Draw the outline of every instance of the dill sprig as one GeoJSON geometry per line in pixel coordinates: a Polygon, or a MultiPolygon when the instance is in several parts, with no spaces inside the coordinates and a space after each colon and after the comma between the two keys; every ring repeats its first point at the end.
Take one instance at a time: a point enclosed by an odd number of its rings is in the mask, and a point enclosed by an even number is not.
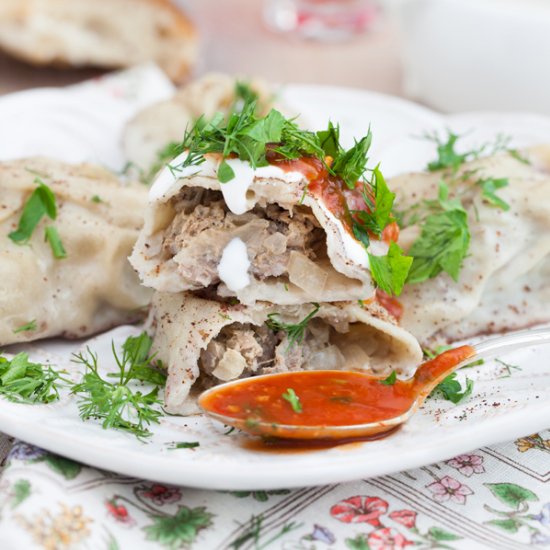
{"type": "Polygon", "coordinates": [[[21,352],[10,360],[4,357],[0,357],[0,395],[11,401],[18,403],[49,403],[59,399],[59,387],[68,381],[61,377],[59,372],[55,371],[52,366],[31,362],[27,353],[21,352]]]}
{"type": "Polygon", "coordinates": [[[296,324],[285,323],[275,317],[280,317],[280,313],[272,313],[268,315],[268,319],[265,324],[273,331],[283,331],[287,334],[289,342],[288,349],[289,349],[296,344],[301,344],[305,336],[305,332],[307,325],[320,309],[320,305],[317,303],[313,303],[314,308],[306,317],[296,324]]]}
{"type": "Polygon", "coordinates": [[[154,407],[162,404],[158,397],[159,387],[164,384],[166,377],[155,365],[153,356],[149,354],[152,342],[150,337],[144,331],[140,336],[128,338],[123,344],[121,357],[112,343],[112,350],[119,373],[108,374],[107,377],[116,378],[116,382],[110,382],[98,373],[98,355],[88,348],[86,353],[75,354],[73,361],[85,366],[86,371],[81,382],[72,387],[72,393],[83,395],[79,403],[80,416],[84,420],[91,418],[101,419],[103,428],[113,428],[128,431],[140,439],[152,435],[147,426],[153,423],[158,423],[162,413],[154,407]],[[130,386],[132,382],[145,382],[155,385],[147,394],[130,386]]]}
{"type": "MultiPolygon", "coordinates": [[[[500,152],[508,152],[517,157],[519,156],[516,150],[510,148],[511,137],[503,134],[498,134],[493,142],[486,142],[476,148],[467,150],[462,153],[458,153],[455,146],[457,142],[462,136],[447,130],[447,134],[446,138],[441,138],[438,133],[424,133],[423,138],[435,143],[437,147],[437,159],[428,163],[427,168],[430,171],[435,171],[447,169],[456,172],[463,163],[476,159],[484,155],[490,156],[500,152]]],[[[520,157],[521,161],[526,161],[520,157]]]]}

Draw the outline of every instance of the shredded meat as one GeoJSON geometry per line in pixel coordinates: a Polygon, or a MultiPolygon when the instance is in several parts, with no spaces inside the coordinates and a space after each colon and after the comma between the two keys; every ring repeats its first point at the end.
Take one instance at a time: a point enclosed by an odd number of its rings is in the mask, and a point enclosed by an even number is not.
{"type": "Polygon", "coordinates": [[[219,382],[218,367],[229,355],[233,362],[231,379],[253,375],[300,370],[323,369],[340,369],[344,362],[344,358],[338,348],[330,343],[330,336],[333,329],[322,320],[315,319],[310,322],[305,332],[303,341],[298,345],[291,345],[287,334],[282,331],[274,332],[265,325],[259,326],[237,323],[224,327],[216,339],[212,340],[205,350],[201,351],[200,362],[201,369],[210,379],[210,383],[202,382],[205,387],[219,382]]]}
{"type": "Polygon", "coordinates": [[[180,273],[198,287],[208,286],[219,282],[217,268],[224,248],[232,238],[239,237],[245,242],[251,266],[249,272],[258,280],[286,275],[291,251],[297,251],[314,260],[325,253],[325,235],[314,215],[306,207],[296,207],[292,213],[274,204],[268,205],[264,208],[257,205],[252,211],[237,216],[227,209],[221,192],[195,188],[186,188],[172,201],[176,214],[171,224],[165,231],[162,249],[164,258],[176,261],[180,273]]]}

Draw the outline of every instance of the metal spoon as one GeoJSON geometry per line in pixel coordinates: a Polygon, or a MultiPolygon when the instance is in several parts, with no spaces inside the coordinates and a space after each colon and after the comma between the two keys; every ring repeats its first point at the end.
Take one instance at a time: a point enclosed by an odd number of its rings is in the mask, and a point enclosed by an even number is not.
{"type": "MultiPolygon", "coordinates": [[[[393,430],[410,419],[437,385],[450,374],[474,359],[485,358],[509,352],[523,347],[550,343],[550,328],[547,327],[517,332],[488,339],[474,346],[462,346],[441,354],[434,359],[420,365],[412,378],[405,380],[397,380],[394,385],[403,385],[399,389],[410,393],[410,404],[399,414],[359,424],[343,425],[331,425],[327,423],[319,425],[282,424],[263,421],[250,422],[250,419],[238,418],[212,410],[213,399],[223,391],[236,385],[260,380],[264,382],[289,373],[273,374],[238,380],[217,386],[202,393],[199,398],[199,405],[204,413],[226,424],[255,435],[288,439],[311,440],[337,440],[359,438],[375,438],[393,430]],[[454,353],[454,360],[448,361],[454,353]]],[[[328,371],[303,371],[293,373],[293,376],[310,377],[313,384],[316,373],[328,371]]],[[[359,376],[380,384],[381,378],[362,373],[359,376]]],[[[331,371],[335,377],[346,371],[331,371]]]]}

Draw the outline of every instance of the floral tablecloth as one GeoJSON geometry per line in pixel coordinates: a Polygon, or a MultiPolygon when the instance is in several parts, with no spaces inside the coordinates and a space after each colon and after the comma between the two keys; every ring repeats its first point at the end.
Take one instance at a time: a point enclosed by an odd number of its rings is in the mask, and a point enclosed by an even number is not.
{"type": "Polygon", "coordinates": [[[550,546],[550,430],[505,444],[483,449],[423,468],[350,483],[290,490],[222,492],[196,490],[133,479],[90,468],[19,441],[11,448],[0,481],[0,545],[3,550],[34,549],[60,550],[82,548],[113,550],[131,548],[170,548],[254,550],[268,548],[291,550],[349,549],[354,550],[400,550],[408,547],[462,549],[490,548],[505,550],[550,546]]]}

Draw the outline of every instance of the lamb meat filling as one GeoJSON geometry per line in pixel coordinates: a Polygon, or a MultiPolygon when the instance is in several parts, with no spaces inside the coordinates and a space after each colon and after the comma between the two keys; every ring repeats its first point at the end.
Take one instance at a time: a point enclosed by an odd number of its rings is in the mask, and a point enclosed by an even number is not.
{"type": "Polygon", "coordinates": [[[224,327],[216,339],[212,340],[201,353],[199,362],[201,369],[210,379],[209,385],[252,375],[300,370],[321,369],[336,369],[341,368],[345,360],[338,348],[331,343],[331,331],[335,330],[321,319],[314,319],[308,325],[302,342],[291,346],[286,333],[282,331],[274,332],[265,325],[259,326],[237,323],[224,327]]]}
{"type": "Polygon", "coordinates": [[[231,239],[238,237],[245,243],[251,266],[248,272],[259,281],[271,277],[279,277],[287,273],[291,252],[296,251],[313,260],[326,256],[326,243],[324,231],[308,208],[297,206],[292,213],[274,204],[269,204],[265,208],[258,205],[252,210],[242,215],[234,215],[226,206],[221,192],[196,188],[185,188],[172,202],[176,214],[170,226],[166,228],[162,247],[164,259],[175,261],[181,274],[199,288],[219,283],[218,266],[223,250],[231,239]]]}

